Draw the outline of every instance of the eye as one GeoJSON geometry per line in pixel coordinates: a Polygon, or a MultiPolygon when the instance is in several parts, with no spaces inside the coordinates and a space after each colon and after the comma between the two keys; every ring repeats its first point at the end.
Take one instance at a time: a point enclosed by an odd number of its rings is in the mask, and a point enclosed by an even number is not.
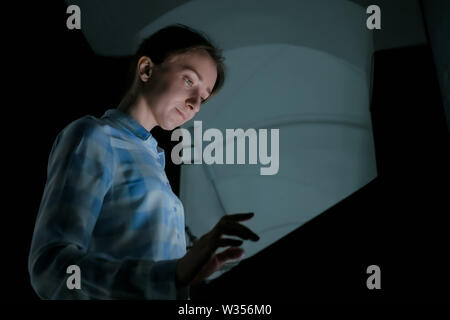
{"type": "MultiPolygon", "coordinates": [[[[185,78],[185,82],[189,85],[187,86],[191,86],[193,85],[193,81],[188,78],[185,78]]],[[[205,99],[201,98],[201,103],[205,102],[207,100],[205,99]]]]}

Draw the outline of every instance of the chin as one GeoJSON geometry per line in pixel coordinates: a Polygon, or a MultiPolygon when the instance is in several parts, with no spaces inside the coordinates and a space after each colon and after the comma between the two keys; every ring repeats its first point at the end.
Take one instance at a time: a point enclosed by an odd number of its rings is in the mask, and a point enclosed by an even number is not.
{"type": "Polygon", "coordinates": [[[159,126],[164,130],[168,131],[172,131],[173,130],[179,126],[183,125],[182,124],[166,123],[162,124],[159,126]]]}

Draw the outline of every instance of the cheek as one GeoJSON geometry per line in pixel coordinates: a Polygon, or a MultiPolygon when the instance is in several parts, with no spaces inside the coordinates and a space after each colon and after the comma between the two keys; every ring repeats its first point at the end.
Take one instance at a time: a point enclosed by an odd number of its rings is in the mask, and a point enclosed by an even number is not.
{"type": "Polygon", "coordinates": [[[150,90],[149,91],[149,95],[156,105],[160,105],[164,103],[166,99],[171,96],[170,87],[165,84],[159,84],[154,87],[150,90]]]}
{"type": "Polygon", "coordinates": [[[161,116],[166,116],[174,111],[173,107],[180,104],[180,101],[177,101],[177,96],[174,94],[177,92],[170,87],[161,87],[157,89],[159,90],[153,92],[152,99],[154,111],[157,114],[161,116]]]}
{"type": "Polygon", "coordinates": [[[186,122],[191,120],[191,119],[195,118],[195,113],[192,113],[186,120],[186,122]]]}
{"type": "MultiPolygon", "coordinates": [[[[180,118],[178,113],[175,108],[184,104],[187,96],[185,88],[181,85],[184,83],[174,80],[170,81],[161,81],[149,90],[149,102],[158,123],[165,130],[171,130],[184,123],[184,121],[180,118]]],[[[186,121],[190,120],[189,117],[186,121]]]]}
{"type": "Polygon", "coordinates": [[[161,77],[157,78],[155,77],[154,79],[150,79],[147,90],[148,94],[152,99],[153,100],[165,100],[165,99],[173,94],[176,88],[174,86],[175,83],[166,77],[161,77]]]}

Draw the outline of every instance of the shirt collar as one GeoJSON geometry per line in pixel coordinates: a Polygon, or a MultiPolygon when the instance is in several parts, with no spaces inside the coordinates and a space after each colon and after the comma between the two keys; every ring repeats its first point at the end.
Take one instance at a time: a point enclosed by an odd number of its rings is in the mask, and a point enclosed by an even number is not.
{"type": "Polygon", "coordinates": [[[110,109],[105,112],[102,118],[107,117],[111,118],[115,120],[123,126],[125,127],[138,137],[143,140],[147,140],[151,135],[149,131],[148,131],[133,118],[127,114],[117,109],[110,109]]]}
{"type": "Polygon", "coordinates": [[[101,118],[110,118],[129,130],[136,136],[138,137],[157,151],[158,154],[164,153],[163,149],[157,146],[157,142],[155,138],[151,134],[150,132],[129,115],[117,109],[108,109],[101,118]]]}

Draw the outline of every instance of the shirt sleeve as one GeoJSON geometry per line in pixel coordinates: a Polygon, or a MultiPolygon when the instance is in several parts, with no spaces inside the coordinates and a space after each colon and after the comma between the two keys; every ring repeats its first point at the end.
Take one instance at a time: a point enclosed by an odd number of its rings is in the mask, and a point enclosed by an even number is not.
{"type": "Polygon", "coordinates": [[[50,154],[47,171],[47,179],[36,222],[29,256],[28,267],[32,286],[41,299],[189,299],[189,287],[178,288],[175,283],[175,270],[178,259],[159,261],[140,259],[114,259],[100,252],[88,252],[90,239],[102,207],[103,199],[113,182],[115,161],[114,154],[109,139],[96,119],[92,117],[85,117],[72,123],[59,134],[55,141],[50,154]],[[79,266],[81,288],[70,289],[67,283],[73,272],[67,268],[72,265],[79,266]]]}

